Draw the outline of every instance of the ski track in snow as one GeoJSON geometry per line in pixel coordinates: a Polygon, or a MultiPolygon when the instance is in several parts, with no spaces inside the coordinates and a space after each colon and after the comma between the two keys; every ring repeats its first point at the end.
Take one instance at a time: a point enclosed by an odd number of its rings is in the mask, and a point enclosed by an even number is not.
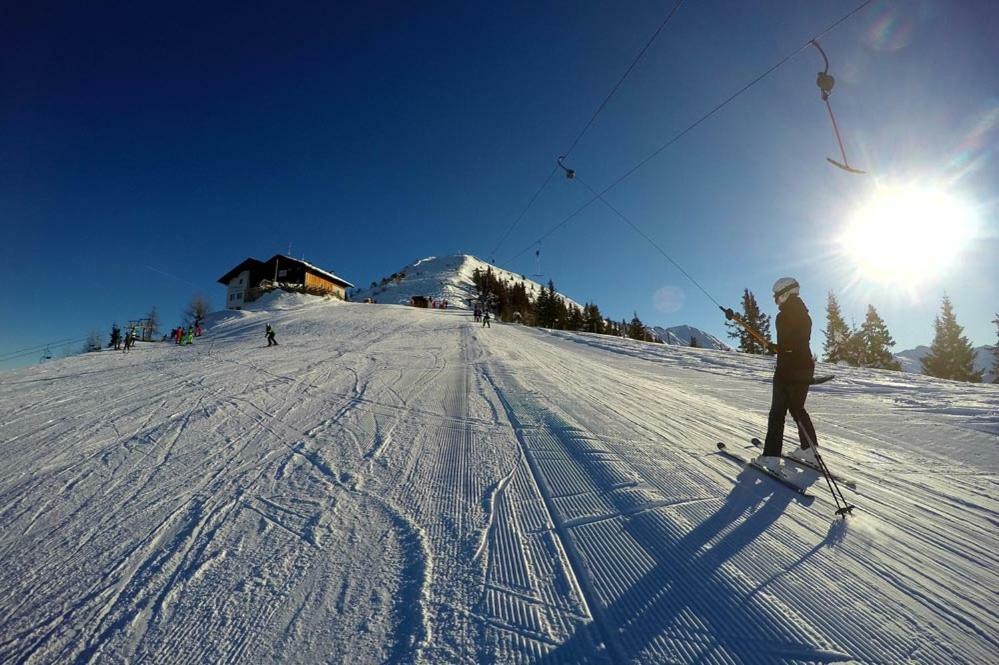
{"type": "Polygon", "coordinates": [[[816,388],[808,400],[828,464],[857,483],[846,495],[859,509],[841,521],[821,478],[803,475],[818,498],[812,503],[715,453],[715,441],[754,456],[748,439],[765,429],[771,360],[500,324],[482,330],[463,312],[333,303],[295,296],[273,301],[271,310],[222,313],[194,347],[142,343],[133,353],[92,354],[8,373],[0,390],[0,442],[6,462],[0,477],[0,663],[192,662],[555,663],[990,662],[999,651],[996,468],[999,390],[874,371],[834,368],[838,381],[816,388]],[[263,323],[275,325],[280,347],[264,348],[263,323]]]}

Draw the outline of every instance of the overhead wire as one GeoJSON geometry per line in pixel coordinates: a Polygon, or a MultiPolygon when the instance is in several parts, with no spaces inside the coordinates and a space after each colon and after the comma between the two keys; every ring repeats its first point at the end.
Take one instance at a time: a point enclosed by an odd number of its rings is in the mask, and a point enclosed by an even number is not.
{"type": "Polygon", "coordinates": [[[78,338],[67,338],[44,344],[8,352],[4,354],[0,355],[0,363],[41,352],[43,352],[47,349],[52,348],[57,348],[84,341],[89,338],[86,336],[78,338]]]}
{"type": "Polygon", "coordinates": [[[507,261],[513,261],[569,222],[600,198],[619,185],[684,136],[713,116],[722,109],[810,46],[812,42],[821,38],[875,1],[876,0],[866,0],[852,10],[835,21],[815,36],[810,38],[801,46],[783,57],[773,65],[744,85],[689,125],[674,135],[667,141],[626,171],[609,185],[598,192],[594,191],[594,196],[563,219],[557,224],[516,254],[511,256],[507,261]]]}
{"type": "MultiPolygon", "coordinates": [[[[588,121],[578,133],[568,149],[562,153],[563,157],[568,157],[578,144],[607,104],[614,95],[666,26],[672,19],[684,0],[678,0],[653,34],[641,49],[609,92],[595,110],[588,121]]],[[[527,213],[558,171],[558,165],[551,171],[520,213],[506,231],[500,240],[490,253],[491,258],[503,244],[515,228],[527,213]]]]}
{"type": "Polygon", "coordinates": [[[577,175],[574,179],[578,180],[587,189],[594,195],[594,199],[599,200],[609,209],[625,222],[637,233],[651,245],[693,284],[710,300],[724,310],[724,308],[706,289],[677,262],[657,243],[629,218],[617,208],[610,203],[603,195],[599,193],[577,175]]]}

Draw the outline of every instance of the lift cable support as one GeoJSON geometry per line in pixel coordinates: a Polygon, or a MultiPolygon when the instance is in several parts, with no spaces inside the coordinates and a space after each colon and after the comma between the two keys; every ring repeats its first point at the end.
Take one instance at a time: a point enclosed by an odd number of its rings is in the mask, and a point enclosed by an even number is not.
{"type": "Polygon", "coordinates": [[[829,74],[829,61],[827,55],[818,43],[816,38],[809,43],[818,50],[824,60],[824,70],[818,73],[816,83],[821,93],[821,99],[825,103],[832,126],[842,157],[842,163],[827,157],[827,161],[841,169],[854,174],[864,174],[865,172],[850,166],[839,130],[829,99],[835,83],[834,77],[829,74]]]}
{"type": "MultiPolygon", "coordinates": [[[[788,54],[705,113],[692,123],[674,135],[667,141],[626,171],[609,185],[595,194],[592,198],[565,217],[554,226],[519,252],[509,257],[509,261],[515,260],[576,217],[600,198],[637,172],[664,151],[717,113],[723,108],[808,48],[815,42],[844,23],[876,0],[866,0],[852,10],[835,21],[817,35],[792,52],[788,54]]],[[[566,156],[561,156],[553,172],[561,166],[566,173],[567,179],[572,179],[576,172],[562,164],[566,156]]]]}
{"type": "MultiPolygon", "coordinates": [[[[678,0],[656,30],[639,52],[616,83],[598,106],[587,122],[576,136],[569,148],[565,152],[564,157],[568,157],[586,133],[590,127],[635,67],[677,12],[683,0],[678,0]]],[[[520,213],[513,221],[500,240],[489,254],[494,255],[547,187],[558,170],[557,165],[551,171],[520,213]]]]}
{"type": "Polygon", "coordinates": [[[565,173],[566,180],[572,180],[575,176],[575,171],[565,166],[564,161],[566,159],[566,155],[564,155],[559,157],[557,161],[557,165],[562,168],[565,173]]]}

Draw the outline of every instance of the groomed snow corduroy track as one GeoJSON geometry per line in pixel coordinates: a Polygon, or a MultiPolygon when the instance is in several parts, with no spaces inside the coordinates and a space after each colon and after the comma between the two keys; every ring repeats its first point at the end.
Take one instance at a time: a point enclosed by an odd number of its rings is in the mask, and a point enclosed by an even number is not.
{"type": "Polygon", "coordinates": [[[0,661],[16,663],[458,662],[553,663],[990,662],[999,651],[996,471],[999,392],[995,387],[942,382],[910,375],[842,369],[836,382],[815,389],[808,401],[829,464],[856,482],[856,516],[840,521],[821,478],[805,477],[817,499],[809,501],[713,452],[719,439],[738,451],[765,428],[770,361],[719,351],[694,350],[497,324],[483,330],[464,312],[332,303],[291,296],[274,300],[274,309],[220,316],[194,347],[142,343],[132,354],[93,354],[6,374],[0,390],[0,524],[0,661]],[[275,325],[281,346],[265,349],[263,323],[275,325]]]}

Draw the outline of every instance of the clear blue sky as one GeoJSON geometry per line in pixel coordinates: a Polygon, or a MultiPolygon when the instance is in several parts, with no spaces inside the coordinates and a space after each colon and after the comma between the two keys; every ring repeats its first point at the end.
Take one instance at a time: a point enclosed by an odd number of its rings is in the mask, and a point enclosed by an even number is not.
{"type": "MultiPolygon", "coordinates": [[[[1,305],[0,353],[108,327],[158,307],[167,325],[176,323],[189,296],[202,291],[221,307],[224,288],[214,280],[248,255],[263,258],[287,249],[362,286],[422,256],[467,252],[488,259],[504,232],[672,6],[671,2],[543,3],[182,3],[18,4],[5,7],[0,25],[0,223],[4,232],[0,256],[8,278],[1,305]]],[[[806,50],[667,150],[609,194],[608,199],[644,229],[718,300],[736,306],[743,287],[752,289],[769,308],[768,287],[779,275],[796,275],[817,322],[812,348],[821,349],[825,294],[835,291],[848,317],[861,321],[868,302],[875,304],[902,349],[930,341],[941,294],[951,294],[959,321],[975,344],[996,343],[993,315],[999,308],[996,184],[999,180],[999,5],[989,0],[958,2],[879,0],[821,40],[838,81],[832,100],[852,159],[873,175],[847,175],[824,162],[837,151],[814,80],[822,62],[815,50],[806,50]],[[947,182],[954,193],[977,206],[982,230],[950,271],[927,280],[915,298],[873,283],[851,282],[849,262],[833,249],[846,217],[880,183],[911,180],[947,182]]],[[[602,189],[681,129],[859,3],[776,1],[754,3],[686,2],[572,153],[570,163],[587,182],[602,189]]],[[[541,243],[541,272],[574,300],[595,300],[607,315],[620,319],[636,311],[651,325],[691,324],[722,335],[721,314],[646,242],[598,203],[541,243]],[[683,289],[681,309],[657,310],[655,294],[666,286],[683,289]]],[[[493,256],[500,266],[530,274],[537,272],[531,243],[588,198],[581,185],[558,178],[493,256]]]]}

